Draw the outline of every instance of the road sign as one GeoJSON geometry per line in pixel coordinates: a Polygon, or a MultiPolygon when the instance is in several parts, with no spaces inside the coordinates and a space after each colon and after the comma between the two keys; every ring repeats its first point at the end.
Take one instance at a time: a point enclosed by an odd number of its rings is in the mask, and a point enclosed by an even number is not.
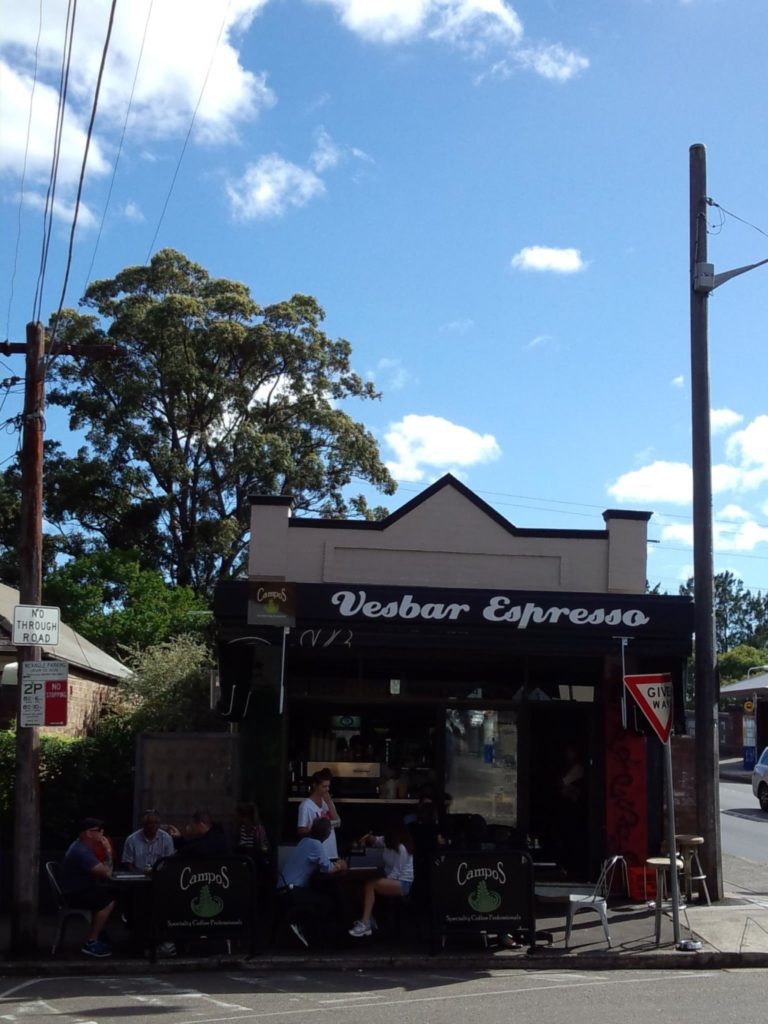
{"type": "Polygon", "coordinates": [[[46,726],[62,726],[67,724],[68,680],[68,662],[46,661],[22,662],[20,701],[20,723],[21,727],[46,726]]]}
{"type": "Polygon", "coordinates": [[[750,715],[754,712],[754,702],[751,700],[746,700],[743,704],[743,710],[745,714],[750,715]]]}
{"type": "Polygon", "coordinates": [[[668,672],[642,675],[628,675],[624,677],[625,684],[659,738],[663,743],[667,743],[671,732],[673,712],[673,690],[671,676],[668,672]]]}
{"type": "Polygon", "coordinates": [[[56,646],[59,642],[60,609],[56,607],[30,606],[14,605],[12,641],[15,646],[56,646]]]}

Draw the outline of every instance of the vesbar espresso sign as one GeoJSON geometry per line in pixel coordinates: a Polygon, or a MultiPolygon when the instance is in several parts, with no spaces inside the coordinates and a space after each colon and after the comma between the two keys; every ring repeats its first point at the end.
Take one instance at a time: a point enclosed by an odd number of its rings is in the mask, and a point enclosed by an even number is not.
{"type": "Polygon", "coordinates": [[[351,586],[335,586],[306,584],[298,586],[297,611],[300,620],[314,619],[348,623],[445,624],[485,625],[530,632],[552,630],[586,632],[620,629],[630,634],[652,633],[670,634],[691,629],[693,605],[688,599],[641,595],[615,595],[549,592],[528,592],[351,586]]]}

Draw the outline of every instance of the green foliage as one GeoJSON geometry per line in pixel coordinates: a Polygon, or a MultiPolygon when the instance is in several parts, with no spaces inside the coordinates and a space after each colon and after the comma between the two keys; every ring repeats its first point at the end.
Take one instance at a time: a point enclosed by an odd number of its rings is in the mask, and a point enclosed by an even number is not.
{"type": "MultiPolygon", "coordinates": [[[[727,683],[746,679],[750,669],[763,665],[768,665],[768,650],[758,648],[742,644],[718,656],[718,664],[722,688],[721,697],[727,696],[727,683]]],[[[744,699],[743,693],[740,699],[744,699]]]]}
{"type": "Polygon", "coordinates": [[[143,731],[173,732],[180,731],[208,731],[223,730],[225,725],[220,717],[209,708],[210,671],[215,666],[207,645],[192,636],[183,636],[141,651],[135,651],[128,661],[134,675],[120,685],[119,704],[115,709],[134,734],[143,731]]]}
{"type": "MultiPolygon", "coordinates": [[[[741,645],[764,647],[768,642],[768,611],[766,599],[760,592],[754,594],[745,587],[743,581],[728,571],[716,574],[714,582],[715,628],[716,649],[719,655],[741,645]]],[[[680,587],[680,595],[693,595],[693,577],[680,587]]]]}
{"type": "Polygon", "coordinates": [[[314,298],[303,295],[260,309],[242,283],[215,278],[178,252],[163,249],[147,266],[126,268],[113,279],[91,284],[83,301],[94,315],[67,311],[59,322],[58,335],[63,341],[116,342],[119,349],[107,359],[58,359],[53,369],[48,400],[69,409],[71,429],[85,429],[88,443],[75,458],[58,460],[46,500],[46,515],[82,552],[93,546],[137,547],[145,567],[157,568],[174,583],[208,594],[218,578],[236,575],[245,567],[251,493],[292,495],[296,511],[339,517],[355,514],[377,517],[381,509],[369,510],[362,496],[347,498],[344,493],[355,477],[391,494],[396,485],[380,460],[375,437],[343,409],[346,401],[377,399],[376,390],[351,370],[349,342],[331,339],[320,329],[325,314],[314,298]]]}
{"type": "Polygon", "coordinates": [[[111,550],[81,556],[48,574],[44,583],[44,602],[60,607],[63,621],[114,657],[124,655],[126,650],[151,646],[179,635],[190,634],[202,639],[210,625],[211,617],[205,602],[187,587],[169,587],[159,571],[143,569],[135,552],[111,550]]]}

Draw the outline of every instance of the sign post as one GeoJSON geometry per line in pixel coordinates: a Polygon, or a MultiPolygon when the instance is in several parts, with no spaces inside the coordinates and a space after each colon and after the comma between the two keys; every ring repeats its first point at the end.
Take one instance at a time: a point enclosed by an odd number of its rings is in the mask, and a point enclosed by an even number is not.
{"type": "MultiPolygon", "coordinates": [[[[673,719],[673,688],[671,676],[668,672],[642,675],[625,675],[623,681],[664,747],[665,785],[667,808],[667,822],[673,921],[673,932],[676,949],[683,951],[694,951],[700,948],[700,944],[690,939],[681,941],[680,930],[680,894],[677,870],[677,855],[675,831],[674,794],[670,737],[673,719]]],[[[661,899],[661,893],[657,891],[656,900],[661,899]]]]}

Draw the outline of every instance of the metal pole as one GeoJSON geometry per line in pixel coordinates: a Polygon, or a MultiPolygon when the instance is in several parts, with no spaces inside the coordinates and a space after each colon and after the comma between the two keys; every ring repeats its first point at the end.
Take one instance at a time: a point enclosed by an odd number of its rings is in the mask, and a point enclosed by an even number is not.
{"type": "MultiPolygon", "coordinates": [[[[680,902],[679,881],[677,870],[677,856],[675,830],[674,797],[674,791],[671,750],[671,740],[667,739],[663,745],[665,750],[664,761],[667,813],[668,846],[670,862],[670,884],[672,903],[674,944],[679,947],[681,941],[679,913],[680,902]]],[[[661,899],[661,894],[657,892],[657,899],[661,899]]]]}
{"type": "Polygon", "coordinates": [[[718,710],[719,696],[715,642],[709,378],[708,357],[708,293],[694,288],[697,264],[707,264],[707,210],[706,149],[702,144],[690,146],[690,258],[691,374],[694,582],[696,769],[698,828],[705,841],[701,857],[714,899],[722,899],[721,856],[718,777],[719,767],[718,710]]]}
{"type": "MultiPolygon", "coordinates": [[[[25,663],[41,660],[41,647],[19,647],[18,694],[14,799],[14,829],[11,952],[16,955],[35,952],[37,948],[39,863],[40,857],[39,812],[39,737],[37,727],[21,727],[22,687],[25,663]]],[[[27,605],[40,605],[42,581],[42,504],[44,409],[44,331],[42,323],[29,323],[27,329],[25,399],[23,416],[20,557],[20,603],[27,605]]]]}

